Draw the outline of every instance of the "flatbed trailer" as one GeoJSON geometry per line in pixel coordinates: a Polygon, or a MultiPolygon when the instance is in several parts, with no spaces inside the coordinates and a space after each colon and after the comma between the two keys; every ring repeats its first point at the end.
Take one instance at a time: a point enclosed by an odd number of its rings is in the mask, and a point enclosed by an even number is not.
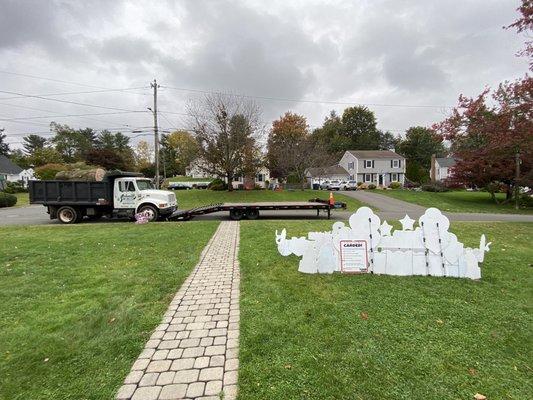
{"type": "Polygon", "coordinates": [[[171,220],[189,220],[195,216],[224,211],[229,211],[229,215],[232,220],[250,219],[253,220],[258,218],[261,210],[275,211],[290,210],[316,210],[318,217],[321,210],[327,211],[327,218],[330,219],[332,209],[339,208],[346,209],[346,203],[340,202],[335,202],[335,204],[330,204],[327,200],[313,199],[306,202],[267,202],[245,203],[220,203],[208,205],[186,210],[177,210],[166,219],[171,220]]]}

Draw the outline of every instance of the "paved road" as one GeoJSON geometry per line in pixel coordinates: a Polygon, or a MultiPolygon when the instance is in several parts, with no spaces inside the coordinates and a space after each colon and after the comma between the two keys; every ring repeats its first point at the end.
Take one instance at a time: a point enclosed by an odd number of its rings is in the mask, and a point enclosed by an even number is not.
{"type": "MultiPolygon", "coordinates": [[[[426,208],[367,191],[357,191],[355,192],[342,192],[346,195],[371,205],[376,209],[382,210],[377,212],[380,217],[389,221],[400,220],[406,213],[411,217],[416,219],[422,215],[426,208]]],[[[13,225],[26,225],[59,224],[57,220],[50,220],[45,208],[40,205],[31,205],[26,207],[10,208],[0,208],[0,226],[13,225]]],[[[533,215],[505,214],[467,213],[445,213],[452,221],[491,221],[514,222],[533,222],[533,215]]],[[[297,210],[299,211],[265,211],[261,213],[261,219],[297,220],[302,219],[325,219],[325,213],[321,213],[318,218],[315,211],[297,210]]],[[[192,220],[229,220],[228,212],[219,212],[207,215],[196,217],[192,220]]],[[[332,220],[346,221],[352,212],[336,210],[332,212],[332,220]]]]}

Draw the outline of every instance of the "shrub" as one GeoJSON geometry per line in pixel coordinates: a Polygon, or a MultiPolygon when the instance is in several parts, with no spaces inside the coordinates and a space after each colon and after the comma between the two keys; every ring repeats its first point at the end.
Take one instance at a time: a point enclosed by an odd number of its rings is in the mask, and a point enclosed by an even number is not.
{"type": "Polygon", "coordinates": [[[3,207],[9,207],[14,206],[17,202],[17,197],[11,194],[3,192],[0,192],[0,208],[3,207]]]}
{"type": "Polygon", "coordinates": [[[227,184],[222,180],[217,178],[210,182],[208,186],[208,189],[216,191],[220,191],[227,190],[227,184]]]}
{"type": "Polygon", "coordinates": [[[46,164],[36,168],[35,171],[35,175],[38,179],[45,180],[51,180],[55,179],[55,176],[58,172],[67,170],[68,166],[65,164],[46,164]]]}
{"type": "Polygon", "coordinates": [[[19,182],[11,182],[7,181],[5,189],[2,191],[5,193],[13,194],[27,192],[28,190],[19,182]]]}
{"type": "Polygon", "coordinates": [[[372,190],[376,189],[376,185],[371,183],[371,184],[368,185],[368,189],[371,190],[372,190]]]}
{"type": "Polygon", "coordinates": [[[446,187],[446,186],[439,182],[434,182],[436,183],[431,183],[422,185],[421,188],[423,191],[432,192],[446,192],[450,191],[450,189],[446,187]]]}
{"type": "Polygon", "coordinates": [[[363,185],[363,182],[357,182],[357,186],[359,187],[363,185]]]}
{"type": "Polygon", "coordinates": [[[399,189],[401,187],[401,183],[395,181],[390,183],[389,188],[394,189],[399,189]]]}

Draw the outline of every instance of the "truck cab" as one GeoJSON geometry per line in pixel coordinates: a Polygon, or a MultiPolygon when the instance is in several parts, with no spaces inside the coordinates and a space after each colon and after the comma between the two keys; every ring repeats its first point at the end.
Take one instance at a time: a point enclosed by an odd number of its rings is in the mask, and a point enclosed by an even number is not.
{"type": "Polygon", "coordinates": [[[155,220],[162,216],[168,215],[176,210],[177,203],[175,194],[170,191],[154,189],[153,185],[150,179],[137,177],[125,177],[114,179],[113,196],[113,207],[117,215],[123,210],[134,211],[134,213],[146,213],[149,220],[155,220]]]}

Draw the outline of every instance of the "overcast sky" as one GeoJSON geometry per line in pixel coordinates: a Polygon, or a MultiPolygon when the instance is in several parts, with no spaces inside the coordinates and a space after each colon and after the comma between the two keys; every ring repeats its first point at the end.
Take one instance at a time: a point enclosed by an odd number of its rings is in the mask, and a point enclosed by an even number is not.
{"type": "Polygon", "coordinates": [[[349,105],[365,104],[376,113],[379,128],[399,134],[412,125],[428,125],[445,118],[448,106],[455,105],[459,94],[476,95],[486,87],[521,76],[527,71],[527,61],[514,56],[525,40],[513,31],[501,29],[516,20],[518,0],[377,0],[313,1],[309,0],[257,1],[123,1],[115,0],[65,1],[39,0],[0,0],[0,119],[21,119],[0,122],[14,148],[26,133],[48,133],[51,120],[77,127],[107,128],[129,130],[146,128],[152,124],[151,113],[142,111],[152,103],[150,81],[156,78],[161,85],[159,98],[160,126],[165,129],[185,127],[184,113],[187,102],[202,95],[199,91],[221,91],[260,97],[255,100],[263,109],[263,120],[268,124],[288,110],[303,114],[312,128],[319,125],[332,108],[340,112],[349,105]],[[58,95],[44,97],[61,101],[16,96],[22,95],[58,95]],[[120,113],[107,115],[67,116],[89,114],[120,113]],[[88,104],[107,108],[67,103],[62,101],[88,104]],[[98,91],[94,93],[64,93],[98,91]],[[55,116],[41,119],[32,117],[55,116]]]}

